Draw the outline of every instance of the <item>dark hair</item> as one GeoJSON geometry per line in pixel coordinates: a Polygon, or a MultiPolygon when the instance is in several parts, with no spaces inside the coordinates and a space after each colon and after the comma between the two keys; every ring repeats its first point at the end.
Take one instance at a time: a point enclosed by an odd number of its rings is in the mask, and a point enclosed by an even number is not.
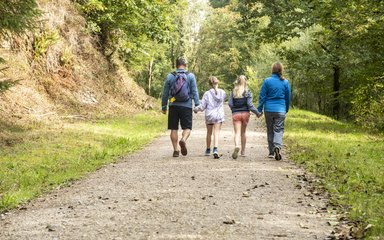
{"type": "Polygon", "coordinates": [[[284,68],[282,64],[279,62],[275,62],[272,66],[272,73],[273,73],[277,74],[280,78],[281,80],[285,80],[285,77],[283,77],[284,68]]]}
{"type": "Polygon", "coordinates": [[[187,66],[187,62],[185,58],[184,57],[181,57],[177,58],[176,62],[176,66],[177,68],[181,66],[187,66]]]}

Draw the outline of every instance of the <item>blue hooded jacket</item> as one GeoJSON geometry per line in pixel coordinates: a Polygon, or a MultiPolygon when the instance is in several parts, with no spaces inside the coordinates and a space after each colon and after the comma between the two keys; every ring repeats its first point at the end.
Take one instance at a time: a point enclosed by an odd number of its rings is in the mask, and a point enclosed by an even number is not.
{"type": "Polygon", "coordinates": [[[290,85],[288,80],[281,80],[279,75],[273,72],[272,76],[264,80],[260,93],[258,109],[259,112],[263,112],[263,107],[265,112],[272,112],[287,113],[289,110],[291,98],[291,92],[290,85]]]}

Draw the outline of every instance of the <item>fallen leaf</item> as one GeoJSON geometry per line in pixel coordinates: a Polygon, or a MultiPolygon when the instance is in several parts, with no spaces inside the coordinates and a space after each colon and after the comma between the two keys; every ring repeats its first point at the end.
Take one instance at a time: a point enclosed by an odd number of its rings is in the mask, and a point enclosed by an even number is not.
{"type": "Polygon", "coordinates": [[[299,226],[304,229],[308,229],[308,226],[304,225],[306,224],[300,223],[299,226]]]}
{"type": "Polygon", "coordinates": [[[330,226],[337,226],[339,223],[340,222],[334,221],[329,221],[326,223],[330,226]]]}
{"type": "Polygon", "coordinates": [[[372,224],[368,224],[364,229],[366,231],[374,226],[372,224]]]}
{"type": "Polygon", "coordinates": [[[49,230],[48,231],[52,232],[55,231],[55,227],[49,224],[45,227],[49,230]]]}
{"type": "Polygon", "coordinates": [[[277,237],[288,237],[288,235],[286,234],[275,234],[272,236],[277,237]]]}
{"type": "Polygon", "coordinates": [[[250,197],[250,196],[249,192],[243,192],[242,195],[242,197],[250,197]]]}
{"type": "Polygon", "coordinates": [[[231,225],[236,223],[235,220],[231,219],[233,220],[226,220],[222,222],[225,224],[231,225]]]}

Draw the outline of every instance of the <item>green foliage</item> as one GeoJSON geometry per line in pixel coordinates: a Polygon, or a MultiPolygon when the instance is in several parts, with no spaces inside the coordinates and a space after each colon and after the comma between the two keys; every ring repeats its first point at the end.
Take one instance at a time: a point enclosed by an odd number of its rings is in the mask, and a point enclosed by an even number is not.
{"type": "MultiPolygon", "coordinates": [[[[212,9],[202,27],[200,34],[200,40],[195,59],[196,64],[194,70],[198,77],[198,84],[203,90],[208,88],[207,80],[209,76],[213,75],[217,77],[221,80],[221,87],[229,90],[233,88],[233,83],[238,75],[248,73],[252,74],[256,71],[253,67],[256,60],[252,57],[253,51],[260,45],[246,41],[247,35],[241,31],[237,22],[240,16],[231,10],[230,6],[224,8],[212,9]]],[[[256,81],[256,76],[247,76],[256,81]]]]}
{"type": "Polygon", "coordinates": [[[44,32],[36,36],[35,37],[33,44],[34,56],[36,58],[38,58],[46,54],[47,51],[49,47],[53,45],[58,41],[60,37],[58,32],[56,31],[44,31],[44,32]]]}
{"type": "Polygon", "coordinates": [[[8,126],[0,129],[11,129],[7,139],[2,139],[0,147],[0,211],[8,209],[33,198],[45,191],[53,188],[58,185],[77,179],[107,163],[115,161],[117,157],[122,156],[139,149],[163,131],[165,117],[152,112],[144,113],[133,117],[99,121],[95,123],[77,123],[68,125],[63,129],[50,128],[46,129],[26,129],[8,126]]]}
{"type": "Polygon", "coordinates": [[[379,78],[373,78],[369,83],[365,84],[356,90],[352,104],[352,115],[355,116],[357,123],[369,128],[384,132],[384,113],[383,109],[384,103],[384,77],[379,78]]]}
{"type": "Polygon", "coordinates": [[[3,65],[7,62],[2,58],[0,56],[0,94],[6,91],[12,87],[18,84],[19,82],[19,80],[13,80],[7,77],[6,76],[3,72],[5,72],[3,71],[9,68],[5,66],[3,68],[3,65]]]}
{"type": "MultiPolygon", "coordinates": [[[[275,50],[269,55],[284,59],[282,60],[287,63],[288,74],[293,85],[293,102],[296,106],[338,117],[353,119],[352,103],[356,97],[356,90],[368,84],[371,79],[382,77],[381,68],[383,61],[384,48],[382,43],[384,39],[384,14],[384,1],[356,1],[327,1],[267,0],[255,1],[241,0],[232,7],[241,15],[238,23],[242,32],[246,33],[245,41],[251,41],[259,46],[275,44],[275,50]]],[[[380,107],[384,108],[380,101],[376,101],[380,107]]],[[[359,94],[366,94],[366,91],[359,94]]],[[[381,114],[377,112],[372,114],[381,114]]],[[[368,126],[374,123],[364,125],[368,126]]]]}
{"type": "MultiPolygon", "coordinates": [[[[14,0],[10,1],[0,1],[0,38],[7,36],[12,33],[21,33],[26,30],[29,30],[35,26],[35,19],[39,14],[35,0],[14,0]]],[[[2,93],[18,83],[18,81],[6,78],[0,78],[0,93],[2,93]]],[[[5,60],[0,57],[0,65],[5,64],[5,60]]],[[[4,68],[0,70],[0,74],[2,74],[1,72],[4,68]]]]}
{"type": "Polygon", "coordinates": [[[368,224],[372,224],[373,227],[368,234],[367,238],[376,239],[383,237],[384,227],[384,200],[383,195],[384,191],[383,164],[383,157],[382,150],[384,147],[384,136],[366,133],[365,131],[353,125],[340,122],[332,119],[328,117],[305,111],[293,110],[289,113],[286,124],[287,131],[286,135],[290,152],[290,158],[299,163],[303,164],[308,169],[322,179],[324,185],[327,191],[331,193],[333,203],[340,207],[339,209],[347,213],[351,219],[358,222],[359,227],[363,229],[368,224]]]}
{"type": "Polygon", "coordinates": [[[24,30],[33,28],[35,25],[35,17],[38,16],[39,12],[37,9],[37,5],[35,0],[14,0],[10,1],[6,0],[4,1],[0,1],[0,36],[5,35],[11,32],[19,33],[24,31],[24,30]]]}
{"type": "Polygon", "coordinates": [[[18,81],[16,81],[8,79],[4,80],[0,79],[0,94],[6,91],[12,87],[18,84],[18,81]]]}
{"type": "Polygon", "coordinates": [[[238,41],[236,30],[237,26],[236,21],[238,15],[232,12],[227,8],[219,8],[212,11],[205,21],[200,33],[200,44],[196,54],[196,66],[194,70],[198,77],[199,85],[204,88],[208,88],[207,80],[209,76],[214,75],[222,82],[222,87],[230,89],[237,75],[241,73],[241,67],[240,62],[242,57],[239,50],[242,46],[242,42],[238,41]]]}
{"type": "Polygon", "coordinates": [[[88,29],[98,35],[100,40],[101,46],[107,57],[111,58],[116,55],[124,62],[126,67],[134,74],[137,81],[150,94],[158,97],[161,91],[161,85],[166,75],[172,68],[175,60],[177,56],[184,55],[187,49],[188,40],[183,37],[189,29],[185,27],[188,16],[194,13],[187,10],[188,2],[181,0],[174,1],[150,0],[120,0],[116,1],[106,0],[77,0],[88,20],[88,29]]]}
{"type": "Polygon", "coordinates": [[[60,65],[64,67],[70,67],[72,66],[74,62],[73,57],[74,57],[72,52],[70,48],[68,47],[67,47],[63,49],[60,56],[60,65]]]}
{"type": "Polygon", "coordinates": [[[130,63],[133,54],[145,53],[149,48],[155,44],[169,41],[169,34],[173,29],[171,13],[176,10],[175,5],[166,1],[154,0],[156,1],[142,0],[119,0],[115,1],[107,0],[78,0],[87,18],[90,29],[100,36],[101,43],[104,50],[119,51],[121,56],[130,63]]]}
{"type": "Polygon", "coordinates": [[[230,4],[230,0],[209,0],[210,4],[213,8],[221,8],[226,6],[230,4]]]}

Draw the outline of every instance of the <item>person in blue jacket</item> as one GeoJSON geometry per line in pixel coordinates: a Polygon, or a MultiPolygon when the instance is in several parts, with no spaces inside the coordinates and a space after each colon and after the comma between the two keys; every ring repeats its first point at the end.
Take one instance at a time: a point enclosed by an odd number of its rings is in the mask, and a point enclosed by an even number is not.
{"type": "Polygon", "coordinates": [[[186,141],[190,135],[192,128],[192,108],[193,106],[192,99],[195,106],[199,106],[200,104],[198,92],[195,75],[187,71],[187,62],[183,57],[179,57],[176,61],[176,71],[168,74],[164,83],[162,98],[162,113],[167,114],[167,108],[169,108],[168,117],[168,129],[171,130],[170,136],[174,151],[173,153],[173,157],[179,157],[180,151],[183,156],[187,155],[186,141]],[[181,125],[182,131],[182,137],[178,143],[178,134],[179,124],[181,125]]]}
{"type": "Polygon", "coordinates": [[[291,98],[291,91],[289,81],[283,77],[284,69],[283,64],[277,62],[272,65],[272,76],[264,80],[260,93],[259,100],[258,111],[262,114],[264,110],[267,128],[267,133],[269,154],[268,158],[273,158],[273,157],[277,160],[282,160],[281,154],[282,142],[284,130],[284,124],[286,116],[289,110],[291,98]]]}

